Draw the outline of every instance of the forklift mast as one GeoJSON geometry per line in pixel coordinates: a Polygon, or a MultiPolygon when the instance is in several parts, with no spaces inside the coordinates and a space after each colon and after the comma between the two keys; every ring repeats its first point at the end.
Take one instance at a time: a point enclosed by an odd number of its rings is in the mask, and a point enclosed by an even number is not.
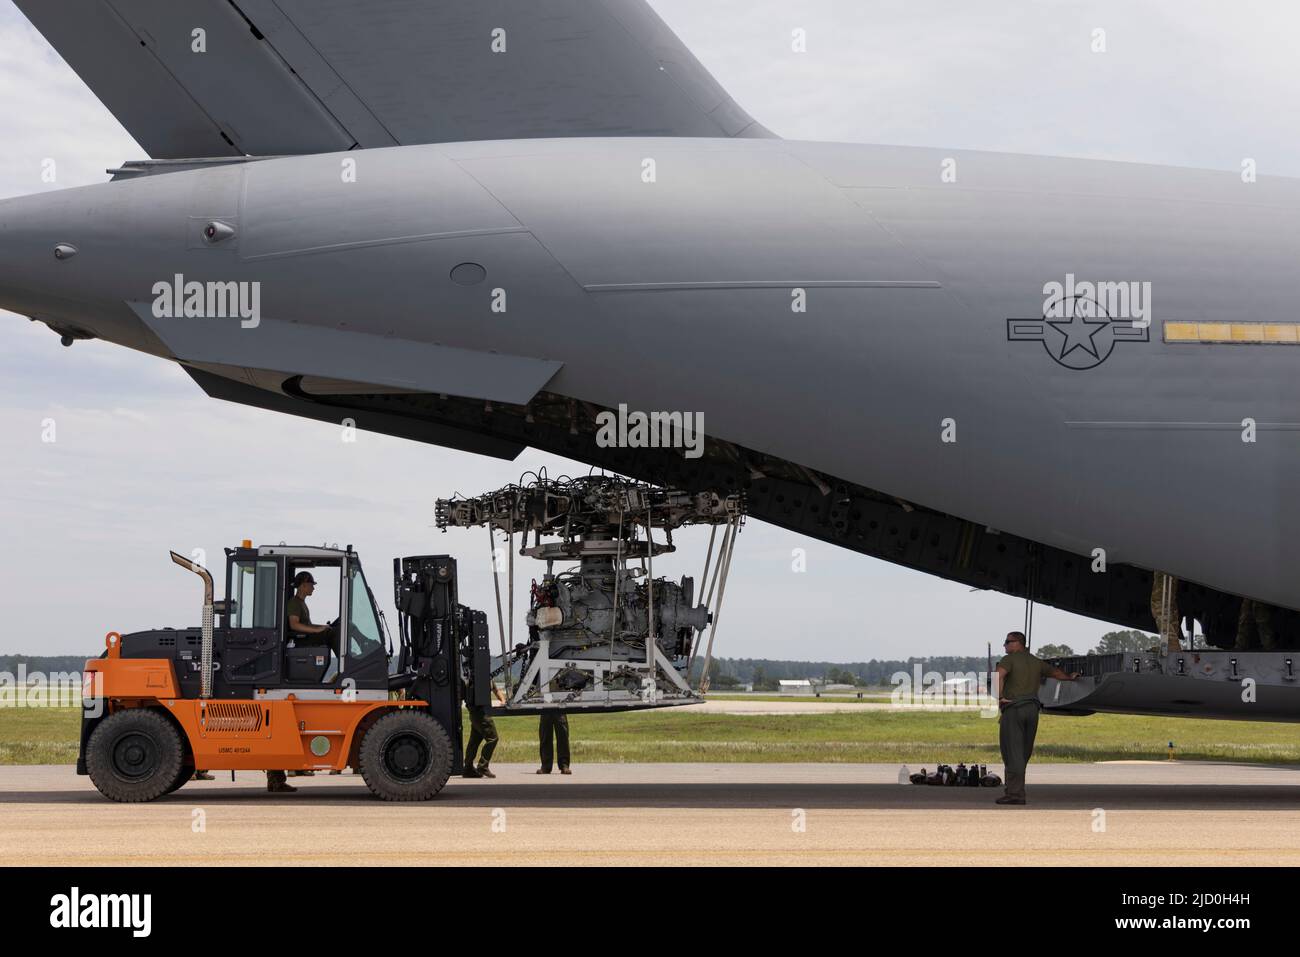
{"type": "Polygon", "coordinates": [[[486,614],[458,604],[456,559],[445,555],[394,558],[395,606],[398,612],[401,648],[393,682],[409,685],[413,696],[428,703],[430,715],[444,727],[457,747],[452,774],[463,771],[461,700],[486,707],[490,701],[490,660],[486,614]]]}

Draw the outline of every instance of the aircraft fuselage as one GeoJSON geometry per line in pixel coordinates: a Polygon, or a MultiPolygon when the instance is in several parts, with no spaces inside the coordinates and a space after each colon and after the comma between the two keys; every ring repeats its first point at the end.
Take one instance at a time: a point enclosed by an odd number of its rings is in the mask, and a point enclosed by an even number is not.
{"type": "Polygon", "coordinates": [[[1300,186],[1294,180],[1124,164],[968,152],[779,141],[615,138],[499,141],[394,148],[231,163],[0,202],[0,306],[47,322],[62,334],[100,337],[266,393],[267,403],[314,394],[438,395],[525,406],[542,392],[598,408],[695,413],[709,437],[933,513],[1096,563],[1163,570],[1207,588],[1300,609],[1300,501],[1289,478],[1300,471],[1300,361],[1289,279],[1300,254],[1300,186]],[[1083,301],[1080,290],[1133,315],[1050,315],[1053,300],[1083,301]]]}

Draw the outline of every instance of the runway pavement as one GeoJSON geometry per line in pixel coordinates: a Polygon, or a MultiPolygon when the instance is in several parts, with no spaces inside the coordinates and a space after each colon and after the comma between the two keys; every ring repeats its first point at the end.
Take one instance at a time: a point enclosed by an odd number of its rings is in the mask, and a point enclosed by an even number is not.
{"type": "Polygon", "coordinates": [[[106,800],[69,766],[0,766],[0,859],[9,864],[518,864],[846,864],[1300,865],[1300,768],[1172,762],[1030,765],[1029,807],[993,806],[994,790],[898,785],[896,764],[617,764],[578,766],[570,777],[536,775],[533,765],[500,765],[495,780],[453,780],[436,800],[421,804],[388,804],[375,799],[356,775],[296,778],[299,794],[267,795],[261,775],[249,772],[214,782],[195,782],[150,805],[118,805],[106,800]]]}

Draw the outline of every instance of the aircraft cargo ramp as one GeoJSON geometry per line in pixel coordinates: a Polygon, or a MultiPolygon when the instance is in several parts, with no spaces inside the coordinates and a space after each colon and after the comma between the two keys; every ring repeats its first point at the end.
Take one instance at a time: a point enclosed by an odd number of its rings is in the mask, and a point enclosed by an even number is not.
{"type": "Polygon", "coordinates": [[[1049,712],[1082,715],[1104,712],[1290,722],[1300,720],[1300,689],[1294,665],[1300,653],[1289,651],[1244,651],[1200,648],[1176,652],[1154,651],[1081,656],[1051,659],[1065,671],[1082,675],[1076,683],[1047,679],[1039,693],[1043,705],[1049,712]]]}

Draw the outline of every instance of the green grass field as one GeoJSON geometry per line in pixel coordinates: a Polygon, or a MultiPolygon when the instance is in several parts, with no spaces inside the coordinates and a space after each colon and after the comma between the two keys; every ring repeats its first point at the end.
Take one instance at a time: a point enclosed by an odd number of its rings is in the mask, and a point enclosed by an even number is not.
{"type": "MultiPolygon", "coordinates": [[[[573,762],[895,762],[917,767],[964,761],[998,762],[996,721],[971,712],[873,712],[802,715],[712,715],[667,708],[661,711],[604,715],[570,716],[573,762]]],[[[1178,759],[1300,764],[1300,737],[1294,725],[1106,715],[1077,718],[1043,715],[1034,760],[1049,762],[1082,762],[1123,759],[1164,759],[1168,741],[1174,740],[1178,759]]],[[[0,707],[0,764],[74,763],[80,715],[76,708],[18,708],[0,707]]],[[[536,718],[520,717],[497,718],[502,740],[494,761],[529,762],[537,760],[536,718]]]]}

